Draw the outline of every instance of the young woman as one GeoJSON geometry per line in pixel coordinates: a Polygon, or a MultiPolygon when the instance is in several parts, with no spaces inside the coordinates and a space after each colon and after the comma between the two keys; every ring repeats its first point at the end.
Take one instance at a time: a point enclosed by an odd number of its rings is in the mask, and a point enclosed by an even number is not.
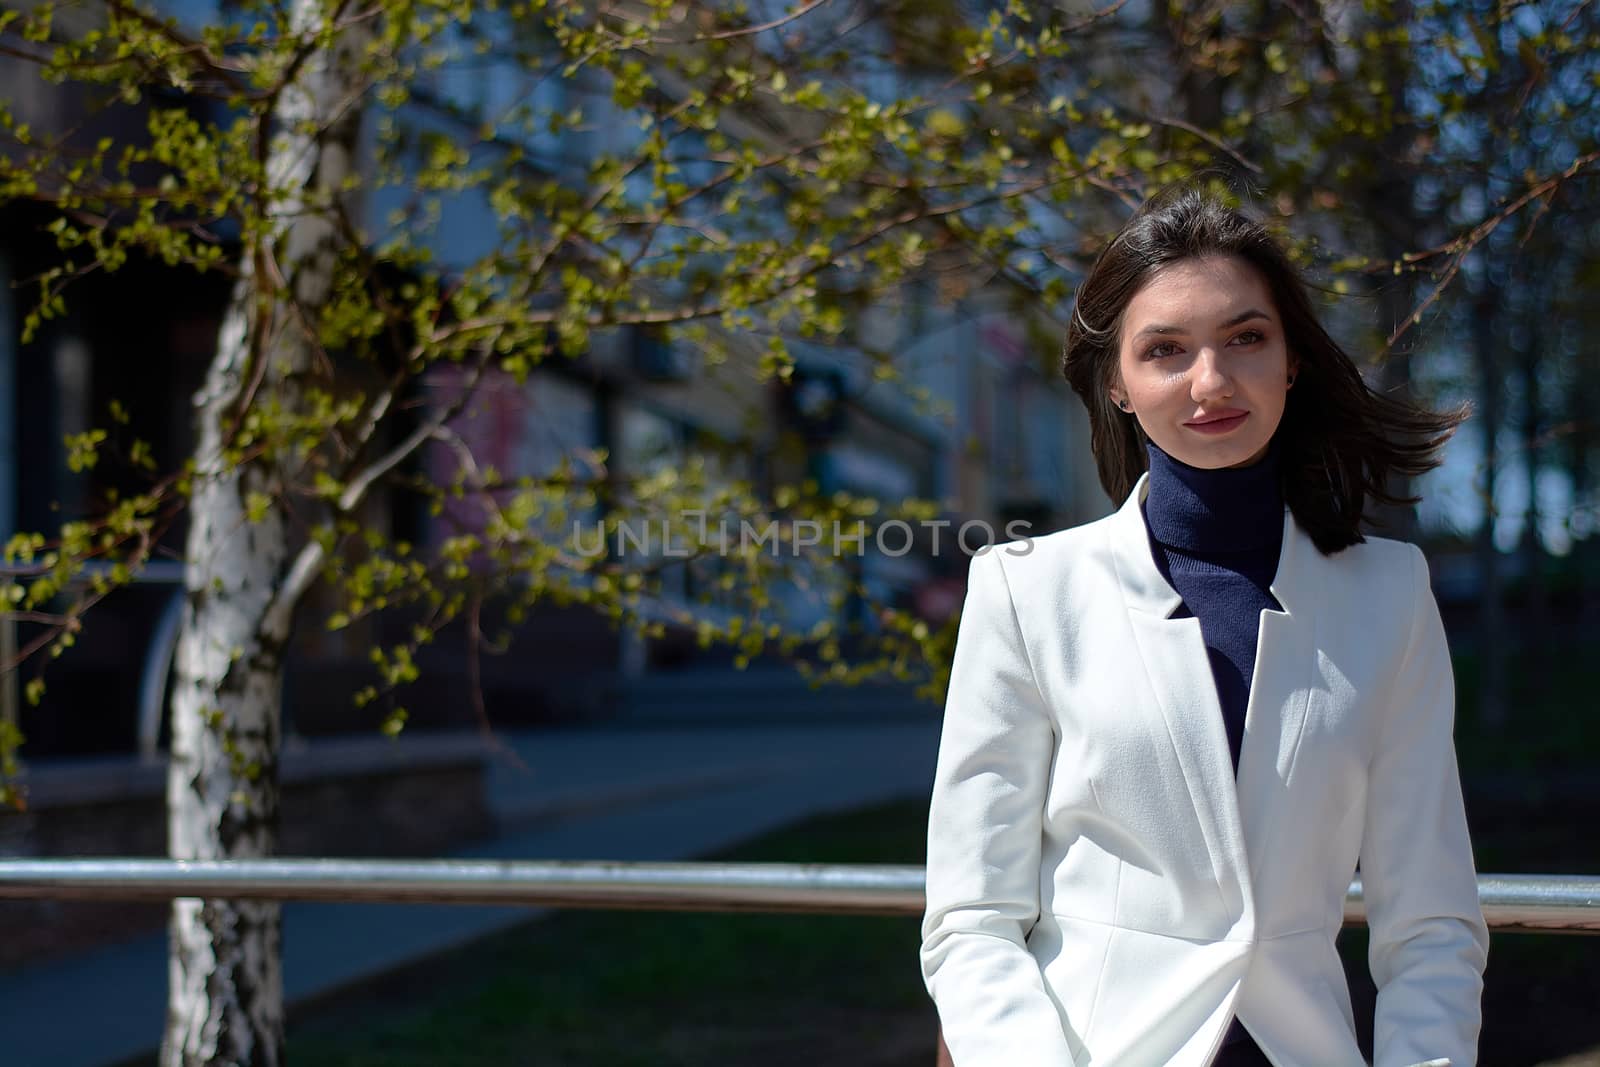
{"type": "Polygon", "coordinates": [[[1330,1067],[1364,1064],[1335,939],[1358,860],[1370,933],[1369,965],[1377,987],[1375,1065],[1474,1064],[1487,945],[1453,747],[1453,678],[1424,556],[1410,543],[1361,535],[1358,526],[1370,501],[1395,503],[1390,477],[1425,472],[1465,412],[1433,414],[1370,391],[1351,360],[1320,326],[1292,264],[1261,224],[1190,187],[1148,202],[1102,252],[1078,293],[1065,351],[1065,376],[1088,407],[1100,480],[1120,509],[1098,522],[988,549],[973,558],[952,668],[930,814],[922,969],[956,1067],[1196,1067],[1207,1064],[1330,1067]]]}

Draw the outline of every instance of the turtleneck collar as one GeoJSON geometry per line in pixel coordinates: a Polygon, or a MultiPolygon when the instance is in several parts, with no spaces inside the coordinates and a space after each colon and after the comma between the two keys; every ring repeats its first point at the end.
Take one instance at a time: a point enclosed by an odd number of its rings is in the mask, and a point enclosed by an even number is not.
{"type": "Polygon", "coordinates": [[[1279,446],[1274,436],[1263,459],[1245,468],[1200,469],[1180,462],[1147,441],[1150,473],[1144,511],[1151,537],[1167,546],[1193,552],[1235,552],[1277,548],[1282,537],[1284,504],[1279,471],[1279,446]]]}

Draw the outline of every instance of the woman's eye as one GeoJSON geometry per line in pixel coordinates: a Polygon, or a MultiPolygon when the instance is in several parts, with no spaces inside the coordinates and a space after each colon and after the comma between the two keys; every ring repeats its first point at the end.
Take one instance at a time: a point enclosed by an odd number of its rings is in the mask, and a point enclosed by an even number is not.
{"type": "Polygon", "coordinates": [[[1264,335],[1260,331],[1254,330],[1246,330],[1235,338],[1245,344],[1255,343],[1264,339],[1264,335]]]}
{"type": "Polygon", "coordinates": [[[1146,349],[1145,358],[1160,358],[1170,354],[1166,349],[1176,349],[1177,346],[1170,342],[1161,342],[1146,349]]]}

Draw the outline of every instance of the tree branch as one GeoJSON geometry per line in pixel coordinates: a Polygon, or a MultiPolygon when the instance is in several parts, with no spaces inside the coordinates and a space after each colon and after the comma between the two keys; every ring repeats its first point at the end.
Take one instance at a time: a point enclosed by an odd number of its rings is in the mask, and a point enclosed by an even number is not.
{"type": "MultiPolygon", "coordinates": [[[[440,409],[433,418],[418,427],[397,446],[352,477],[334,504],[335,515],[350,515],[361,505],[374,484],[397,467],[418,448],[437,433],[463,409],[473,394],[493,350],[486,349],[454,402],[440,409]]],[[[300,551],[263,615],[264,625],[280,625],[286,628],[269,632],[285,633],[289,617],[300,599],[313,583],[326,557],[326,550],[320,541],[309,541],[300,551]]],[[[367,420],[374,427],[381,418],[381,411],[367,420]]]]}
{"type": "MultiPolygon", "coordinates": [[[[759,25],[698,36],[685,43],[692,43],[707,40],[725,40],[745,36],[755,35],[770,30],[780,28],[827,4],[830,0],[809,0],[794,11],[784,16],[759,25]]],[[[663,41],[657,43],[679,43],[668,41],[663,41]]]]}
{"type": "Polygon", "coordinates": [[[1450,253],[1453,257],[1443,276],[1426,296],[1388,337],[1385,346],[1391,348],[1398,340],[1442,294],[1459,271],[1466,256],[1504,222],[1531,202],[1549,194],[1600,159],[1600,150],[1577,157],[1564,171],[1534,184],[1499,212],[1480,223],[1465,236],[1440,249],[1410,257],[1413,261],[1444,252],[1450,253]]]}
{"type": "Polygon", "coordinates": [[[1242,166],[1259,175],[1265,175],[1265,169],[1216,136],[1183,119],[1172,116],[1144,114],[1140,116],[1157,124],[1182,130],[1189,133],[1229,156],[1242,166]]]}

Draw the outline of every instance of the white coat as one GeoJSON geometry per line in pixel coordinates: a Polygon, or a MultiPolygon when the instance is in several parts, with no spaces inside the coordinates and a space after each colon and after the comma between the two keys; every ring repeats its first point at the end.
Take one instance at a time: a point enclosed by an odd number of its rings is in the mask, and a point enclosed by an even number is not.
{"type": "Polygon", "coordinates": [[[1182,600],[1154,566],[1141,509],[1148,473],[1115,514],[1080,527],[993,547],[974,556],[955,648],[930,811],[921,966],[956,1067],[1196,1067],[1210,1062],[1235,1014],[1276,1067],[1347,1067],[1363,1063],[1335,938],[1359,857],[1370,930],[1369,965],[1377,987],[1376,1067],[1447,1061],[1454,1067],[1474,1064],[1488,935],[1479,903],[1453,744],[1454,689],[1447,644],[1422,553],[1412,544],[1378,537],[1324,557],[1286,509],[1281,555],[1271,591],[1283,610],[1262,610],[1237,780],[1198,619],[1167,617],[1182,600]]]}

